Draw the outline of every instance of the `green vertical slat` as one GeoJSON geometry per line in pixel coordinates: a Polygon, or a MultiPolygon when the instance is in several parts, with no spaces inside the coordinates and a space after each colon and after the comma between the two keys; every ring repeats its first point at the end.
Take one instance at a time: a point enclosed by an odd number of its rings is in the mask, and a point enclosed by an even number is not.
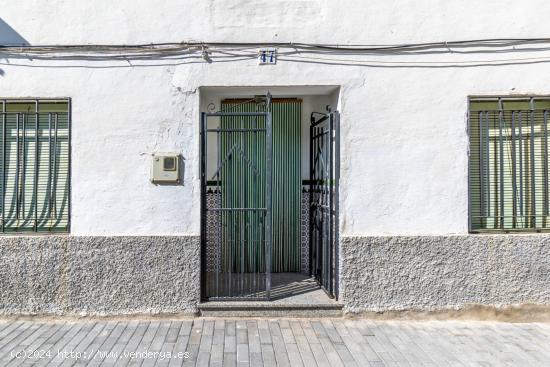
{"type": "Polygon", "coordinates": [[[284,193],[283,196],[289,199],[283,201],[283,215],[285,219],[283,225],[285,227],[284,234],[285,247],[286,251],[285,268],[284,270],[289,271],[293,270],[293,263],[294,253],[293,249],[296,245],[291,241],[291,237],[293,230],[292,221],[293,221],[291,209],[293,199],[292,194],[293,190],[292,183],[292,177],[294,163],[293,156],[293,138],[290,133],[290,129],[292,122],[292,110],[293,104],[291,103],[282,107],[285,109],[285,119],[282,123],[284,130],[281,141],[281,152],[282,150],[281,160],[287,162],[283,166],[284,170],[282,180],[282,185],[284,193]],[[286,146],[286,151],[282,149],[286,146]]]}
{"type": "Polygon", "coordinates": [[[292,263],[291,262],[292,257],[291,244],[288,238],[288,234],[292,231],[292,227],[284,228],[289,221],[288,205],[291,200],[289,196],[288,178],[288,174],[291,170],[290,167],[292,164],[292,158],[291,154],[292,144],[289,139],[288,128],[290,117],[291,105],[281,106],[284,110],[284,114],[285,118],[280,122],[283,130],[281,136],[279,144],[281,144],[280,149],[280,157],[282,168],[281,176],[280,179],[282,194],[288,200],[282,200],[282,221],[281,226],[286,230],[282,230],[285,252],[284,250],[283,269],[280,271],[284,271],[291,268],[292,263]]]}
{"type": "MultiPolygon", "coordinates": [[[[285,211],[286,223],[289,229],[285,231],[285,241],[287,242],[288,256],[287,267],[289,270],[294,269],[294,264],[293,262],[295,253],[294,249],[296,245],[291,239],[294,226],[291,225],[293,221],[293,214],[291,210],[293,203],[293,195],[294,187],[292,187],[292,181],[293,169],[295,165],[293,154],[293,150],[294,146],[293,141],[293,137],[291,133],[291,126],[293,122],[293,105],[291,102],[287,107],[287,118],[285,122],[285,134],[283,140],[288,142],[288,152],[286,155],[288,157],[288,161],[283,179],[283,186],[285,190],[285,195],[290,199],[284,201],[285,211]]],[[[282,159],[286,158],[284,153],[283,155],[282,159]]]]}
{"type": "Polygon", "coordinates": [[[302,140],[302,125],[301,121],[302,117],[302,104],[300,103],[298,107],[298,111],[297,116],[298,120],[296,124],[296,132],[297,130],[296,138],[298,143],[297,146],[297,153],[298,166],[296,170],[297,175],[296,180],[298,189],[297,189],[296,212],[298,216],[296,220],[299,226],[297,231],[295,235],[299,248],[297,252],[298,259],[300,271],[302,271],[301,265],[302,261],[302,239],[301,235],[302,199],[303,192],[302,187],[302,156],[301,158],[302,148],[301,144],[302,140]]]}
{"type": "Polygon", "coordinates": [[[280,218],[279,209],[280,202],[279,197],[279,190],[280,186],[278,180],[280,176],[279,169],[280,160],[278,155],[279,153],[279,145],[278,140],[280,136],[280,114],[277,103],[272,106],[273,118],[273,173],[272,177],[274,182],[272,186],[273,194],[272,205],[273,215],[272,213],[273,221],[273,241],[272,272],[280,272],[278,266],[281,255],[281,246],[279,240],[280,233],[279,230],[278,222],[280,218]]]}
{"type": "Polygon", "coordinates": [[[294,155],[296,156],[294,172],[293,176],[295,189],[294,192],[294,205],[293,209],[294,217],[294,222],[297,224],[293,239],[296,245],[295,254],[295,267],[296,271],[301,271],[301,192],[302,184],[299,178],[301,174],[301,158],[300,154],[301,142],[300,135],[301,121],[301,104],[295,104],[295,111],[294,115],[297,120],[293,125],[294,126],[293,133],[295,143],[294,148],[294,155]]]}
{"type": "Polygon", "coordinates": [[[273,259],[274,261],[274,268],[278,272],[282,272],[284,268],[285,253],[286,251],[285,247],[286,243],[284,239],[285,232],[281,230],[282,223],[281,222],[285,220],[284,215],[284,182],[282,181],[284,173],[283,169],[284,161],[282,155],[282,151],[281,147],[284,133],[285,110],[281,108],[281,104],[275,104],[276,118],[274,126],[274,137],[276,137],[276,141],[274,145],[274,152],[276,152],[277,171],[274,177],[277,181],[277,185],[274,189],[277,193],[277,211],[274,215],[274,219],[276,222],[276,226],[275,230],[277,234],[277,245],[279,249],[278,257],[273,259]]]}
{"type": "Polygon", "coordinates": [[[302,126],[301,122],[302,114],[302,106],[300,103],[298,106],[298,111],[297,115],[298,121],[296,124],[296,138],[298,142],[297,147],[298,165],[296,171],[296,175],[295,179],[298,187],[298,189],[296,193],[297,197],[295,205],[296,205],[295,209],[298,216],[296,220],[299,225],[297,232],[295,235],[299,248],[297,252],[298,268],[303,272],[302,265],[302,246],[301,237],[302,195],[302,160],[301,155],[302,149],[301,145],[302,137],[302,126]]]}

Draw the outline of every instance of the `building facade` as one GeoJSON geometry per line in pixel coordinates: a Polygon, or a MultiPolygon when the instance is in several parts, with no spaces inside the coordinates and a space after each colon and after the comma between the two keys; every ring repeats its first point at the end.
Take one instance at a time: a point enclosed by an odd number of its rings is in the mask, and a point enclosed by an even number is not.
{"type": "MultiPolygon", "coordinates": [[[[295,124],[271,149],[281,153],[279,183],[265,178],[274,193],[294,178],[297,185],[279,195],[280,210],[271,212],[273,222],[294,214],[294,224],[282,223],[277,233],[294,235],[293,249],[283,251],[282,265],[293,252],[295,267],[281,265],[281,271],[308,272],[308,255],[301,238],[303,210],[301,203],[313,184],[328,185],[337,214],[331,234],[333,291],[348,312],[463,309],[473,305],[496,307],[550,303],[550,237],[544,233],[548,214],[547,98],[550,94],[547,76],[549,57],[546,22],[538,20],[550,7],[546,2],[459,1],[403,3],[313,0],[285,1],[130,1],[102,2],[22,1],[4,4],[0,21],[0,77],[0,98],[3,102],[4,130],[3,236],[0,240],[0,309],[1,313],[108,314],[195,312],[205,292],[207,217],[205,211],[208,181],[216,181],[216,156],[223,160],[233,146],[217,148],[201,141],[202,114],[236,110],[244,102],[265,105],[250,111],[275,113],[276,104],[298,101],[301,109],[287,113],[295,124]],[[338,147],[332,145],[331,177],[312,183],[311,119],[337,111],[339,119],[338,147]],[[177,157],[179,183],[152,182],[152,167],[157,156],[177,157]],[[291,143],[295,155],[285,155],[291,143]],[[293,202],[299,212],[284,207],[293,202]],[[269,92],[273,104],[264,104],[269,92]]],[[[244,216],[226,220],[225,225],[241,229],[255,220],[244,216]]],[[[220,116],[215,129],[240,129],[220,116]]],[[[242,163],[232,177],[246,176],[242,163]]]]}

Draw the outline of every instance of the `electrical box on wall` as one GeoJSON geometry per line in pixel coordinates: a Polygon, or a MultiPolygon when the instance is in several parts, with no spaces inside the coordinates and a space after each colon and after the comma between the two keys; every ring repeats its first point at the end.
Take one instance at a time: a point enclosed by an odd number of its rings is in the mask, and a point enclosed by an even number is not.
{"type": "Polygon", "coordinates": [[[180,182],[180,155],[176,153],[158,153],[153,155],[152,176],[151,180],[153,183],[176,184],[180,182]]]}

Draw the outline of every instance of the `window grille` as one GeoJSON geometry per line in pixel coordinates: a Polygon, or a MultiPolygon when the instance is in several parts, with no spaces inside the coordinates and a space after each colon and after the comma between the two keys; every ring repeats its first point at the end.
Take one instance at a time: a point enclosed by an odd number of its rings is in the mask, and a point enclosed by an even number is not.
{"type": "Polygon", "coordinates": [[[519,97],[517,98],[482,98],[470,100],[469,119],[470,153],[469,151],[470,228],[471,232],[492,230],[503,231],[526,230],[537,231],[550,228],[548,176],[549,167],[548,134],[548,122],[550,114],[550,97],[519,97]]]}
{"type": "Polygon", "coordinates": [[[6,233],[45,232],[67,232],[69,227],[70,191],[70,104],[68,100],[28,100],[0,99],[1,116],[0,139],[0,164],[2,169],[0,186],[1,198],[1,232],[6,233]]]}

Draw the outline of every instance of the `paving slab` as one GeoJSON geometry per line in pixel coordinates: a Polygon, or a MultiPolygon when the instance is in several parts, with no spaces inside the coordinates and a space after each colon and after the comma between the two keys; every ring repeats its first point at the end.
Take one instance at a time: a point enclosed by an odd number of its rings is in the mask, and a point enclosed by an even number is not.
{"type": "Polygon", "coordinates": [[[550,323],[527,323],[517,324],[487,321],[376,321],[364,319],[329,318],[314,319],[278,318],[197,318],[185,320],[132,320],[36,321],[6,320],[0,321],[0,361],[2,366],[221,366],[446,366],[550,366],[550,323]]]}

